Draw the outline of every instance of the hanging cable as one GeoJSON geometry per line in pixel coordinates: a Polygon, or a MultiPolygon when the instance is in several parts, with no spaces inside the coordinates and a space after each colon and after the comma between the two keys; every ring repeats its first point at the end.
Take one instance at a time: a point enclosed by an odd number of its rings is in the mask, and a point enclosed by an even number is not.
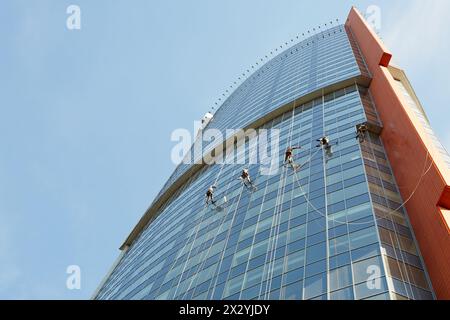
{"type": "Polygon", "coordinates": [[[274,253],[275,243],[277,236],[276,230],[278,223],[278,214],[280,206],[282,202],[280,199],[282,199],[283,187],[285,180],[287,175],[285,173],[282,179],[283,183],[281,186],[280,190],[277,195],[277,199],[273,216],[271,230],[269,237],[268,250],[268,260],[267,277],[265,285],[264,295],[264,299],[268,301],[269,288],[269,284],[271,280],[271,270],[274,263],[274,253]],[[272,234],[272,230],[274,230],[274,234],[272,234]]]}
{"type": "MultiPolygon", "coordinates": [[[[392,213],[398,211],[402,208],[411,200],[415,193],[418,189],[423,179],[428,173],[431,169],[433,165],[433,162],[431,162],[430,166],[425,172],[425,170],[429,155],[429,153],[427,153],[426,161],[424,170],[416,186],[409,197],[399,207],[394,210],[388,211],[389,212],[381,217],[375,217],[376,222],[377,221],[385,218],[392,213]]],[[[324,213],[320,211],[312,204],[307,195],[302,187],[296,172],[294,170],[295,177],[298,185],[304,197],[308,204],[312,207],[314,211],[318,213],[319,215],[339,224],[358,225],[364,225],[369,224],[366,222],[361,223],[355,222],[342,222],[337,220],[333,218],[327,217],[324,213]]]]}
{"type": "MultiPolygon", "coordinates": [[[[266,272],[266,268],[267,268],[267,272],[266,287],[264,291],[264,297],[266,296],[267,292],[267,281],[269,281],[269,276],[271,251],[267,251],[263,270],[263,275],[262,279],[264,280],[264,276],[266,272]]],[[[286,174],[287,169],[283,167],[281,175],[280,173],[280,175],[279,186],[277,192],[277,196],[276,200],[275,207],[276,208],[279,202],[279,198],[281,193],[282,186],[282,182],[286,174]]],[[[273,232],[276,221],[276,214],[274,209],[274,214],[272,219],[272,223],[269,235],[268,242],[268,249],[270,249],[270,241],[273,237],[273,232]]],[[[260,289],[259,296],[261,296],[263,292],[263,287],[264,281],[263,281],[260,289]]]]}
{"type": "Polygon", "coordinates": [[[267,296],[267,300],[271,299],[270,298],[270,294],[272,286],[272,282],[275,268],[275,262],[278,243],[281,225],[281,220],[282,208],[286,187],[287,175],[285,175],[285,178],[283,184],[280,203],[279,202],[279,207],[277,215],[276,228],[276,232],[272,248],[272,263],[271,270],[269,267],[269,276],[270,276],[266,285],[268,284],[267,296]]]}
{"type": "MultiPolygon", "coordinates": [[[[277,228],[278,224],[278,216],[279,206],[281,209],[282,201],[279,199],[282,198],[284,188],[287,176],[287,169],[283,166],[282,172],[280,175],[279,187],[277,192],[277,196],[275,206],[274,214],[272,219],[272,223],[269,236],[268,250],[265,261],[263,272],[264,277],[266,267],[267,265],[267,276],[264,293],[265,300],[268,294],[271,270],[271,267],[274,262],[274,248],[276,240],[278,237],[277,231],[273,235],[273,230],[277,228]],[[272,245],[269,244],[272,239],[272,245]]],[[[292,139],[293,127],[294,121],[296,100],[295,99],[292,111],[291,122],[289,133],[289,139],[288,143],[290,146],[292,139]]],[[[262,286],[260,290],[260,296],[262,293],[262,286]]]]}
{"type": "MultiPolygon", "coordinates": [[[[233,224],[234,223],[238,205],[240,202],[243,191],[244,185],[242,185],[242,187],[239,198],[236,197],[236,199],[238,199],[236,206],[228,232],[226,239],[228,240],[230,235],[233,224]]],[[[224,256],[226,249],[225,251],[228,242],[226,243],[225,243],[223,251],[222,249],[222,253],[221,257],[219,261],[223,261],[224,256]]],[[[216,278],[213,291],[212,294],[213,296],[215,289],[216,284],[217,286],[217,278],[216,278]]],[[[253,192],[250,197],[249,206],[250,204],[251,199],[253,196],[253,192]]],[[[220,265],[218,265],[218,271],[220,271],[220,265]]],[[[259,176],[258,175],[255,179],[255,181],[256,181],[259,176]]]]}
{"type": "MultiPolygon", "coordinates": [[[[233,214],[229,229],[228,230],[227,236],[226,238],[227,240],[222,251],[221,258],[219,261],[222,262],[224,258],[224,256],[226,249],[227,244],[228,246],[228,241],[235,218],[237,211],[242,195],[244,188],[244,186],[242,185],[240,190],[239,197],[236,196],[237,201],[234,202],[236,206],[233,214]]],[[[217,277],[216,280],[214,287],[214,290],[212,294],[214,294],[215,289],[217,282],[217,277]]],[[[220,265],[218,265],[218,268],[220,268],[220,265]]],[[[220,269],[218,269],[219,271],[220,273],[220,269]]]]}
{"type": "MultiPolygon", "coordinates": [[[[225,221],[228,216],[230,210],[226,210],[226,212],[222,218],[220,219],[222,219],[219,225],[218,230],[215,235],[207,252],[203,259],[199,259],[204,261],[200,264],[200,268],[196,271],[200,272],[202,269],[204,265],[212,247],[213,246],[221,227],[225,221]]],[[[184,297],[190,289],[193,283],[194,279],[194,276],[192,276],[191,281],[188,287],[183,296],[184,299],[184,297]]],[[[225,189],[225,193],[227,193],[231,184],[233,180],[233,178],[231,178],[226,190],[225,189]]],[[[234,200],[232,205],[227,208],[232,208],[238,199],[237,195],[234,200]]],[[[236,171],[236,168],[233,172],[232,177],[236,171]]],[[[243,189],[240,193],[242,194],[243,189]]],[[[238,202],[239,204],[240,199],[240,197],[238,202]]],[[[195,278],[197,278],[198,274],[197,272],[197,276],[195,278]]]]}
{"type": "MultiPolygon", "coordinates": [[[[197,225],[194,238],[193,239],[192,243],[188,252],[188,255],[184,264],[182,271],[179,276],[179,279],[177,284],[176,289],[173,295],[173,298],[176,298],[176,295],[178,291],[179,286],[181,282],[181,279],[185,271],[186,267],[187,264],[190,258],[191,252],[194,244],[197,238],[198,232],[201,224],[203,223],[205,215],[206,215],[206,208],[207,210],[206,206],[202,211],[204,211],[202,218],[199,224],[197,225]]],[[[187,241],[184,246],[180,253],[183,252],[189,242],[187,241]]],[[[174,266],[176,262],[175,260],[174,264],[171,269],[172,271],[173,266],[174,266]]]]}
{"type": "Polygon", "coordinates": [[[301,163],[301,167],[303,167],[310,162],[311,162],[311,160],[316,156],[314,155],[318,155],[316,154],[321,151],[321,149],[317,149],[316,152],[315,152],[309,157],[307,161],[305,161],[302,165],[301,163]]]}
{"type": "MultiPolygon", "coordinates": [[[[233,215],[229,231],[227,236],[226,239],[228,239],[231,231],[232,226],[234,222],[237,211],[238,203],[239,205],[242,196],[243,190],[245,185],[243,183],[241,191],[239,193],[239,197],[235,196],[235,201],[237,200],[237,204],[233,215]]],[[[209,254],[209,252],[213,245],[216,238],[219,233],[216,233],[216,234],[207,253],[203,262],[203,266],[206,261],[206,258],[209,254]]],[[[229,210],[221,223],[221,225],[222,225],[228,215],[229,210]]],[[[222,253],[222,257],[220,261],[223,259],[223,255],[225,251],[226,244],[225,243],[224,249],[222,253]]],[[[229,188],[233,180],[232,179],[228,185],[227,190],[227,192],[229,188]]],[[[232,208],[235,202],[234,201],[233,204],[229,207],[232,208]]],[[[193,279],[192,277],[190,287],[192,284],[193,279]]],[[[233,176],[236,171],[235,169],[233,172],[233,176]]],[[[254,181],[256,181],[258,177],[259,176],[257,176],[254,181]]],[[[185,291],[187,292],[191,289],[189,289],[185,291]]],[[[198,269],[201,270],[201,269],[202,268],[198,269]]]]}
{"type": "Polygon", "coordinates": [[[227,161],[227,156],[225,157],[224,158],[222,154],[223,159],[222,166],[221,164],[221,169],[220,169],[218,174],[215,180],[213,185],[216,186],[219,179],[222,173],[224,168],[227,161]]]}
{"type": "MultiPolygon", "coordinates": [[[[429,155],[429,151],[427,149],[427,153],[422,174],[416,186],[409,197],[397,208],[391,212],[397,212],[402,208],[411,200],[415,193],[418,189],[422,181],[422,180],[431,169],[433,164],[433,160],[431,163],[429,168],[425,171],[429,155]]],[[[332,218],[327,217],[324,213],[319,211],[311,202],[307,196],[307,195],[302,187],[300,182],[296,171],[294,169],[295,178],[296,176],[297,183],[301,190],[301,191],[309,205],[321,216],[331,220],[332,221],[342,224],[364,225],[368,223],[360,223],[354,222],[350,223],[346,222],[340,222],[332,218]]],[[[388,212],[387,214],[382,217],[375,217],[376,222],[380,219],[385,218],[392,213],[388,212]]],[[[322,88],[322,97],[324,96],[324,92],[322,88]]],[[[324,164],[324,172],[326,172],[325,163],[324,164]]],[[[312,155],[310,161],[313,157],[312,155]]],[[[322,149],[317,149],[320,150],[322,149]]],[[[326,173],[325,176],[326,178],[326,173]]]]}
{"type": "MultiPolygon", "coordinates": [[[[175,298],[179,288],[181,281],[182,276],[185,271],[187,264],[187,263],[190,258],[191,253],[195,242],[197,238],[198,232],[201,224],[203,223],[206,212],[204,212],[201,221],[197,226],[194,239],[190,247],[188,256],[185,262],[184,266],[180,275],[180,278],[177,284],[176,291],[175,289],[174,298],[175,298]]],[[[213,185],[216,185],[223,171],[225,165],[227,161],[227,157],[225,157],[221,166],[221,168],[217,176],[213,185]]],[[[181,252],[180,250],[180,254],[183,251],[189,242],[186,242],[185,246],[181,252]]],[[[206,211],[207,207],[204,207],[203,211],[206,211]]],[[[171,269],[172,270],[174,265],[173,264],[171,269]]]]}
{"type": "MultiPolygon", "coordinates": [[[[206,262],[206,261],[211,249],[213,246],[218,234],[220,234],[218,230],[213,238],[213,239],[205,255],[199,260],[201,260],[199,268],[197,270],[196,275],[193,275],[190,282],[188,287],[185,291],[183,295],[183,300],[185,296],[189,291],[194,281],[194,279],[197,279],[199,272],[201,272],[203,267],[206,262]]],[[[218,229],[220,231],[220,227],[225,221],[228,216],[229,211],[228,210],[221,219],[218,229]]],[[[233,205],[235,204],[238,197],[236,197],[235,202],[234,200],[233,205]]]]}
{"type": "MultiPolygon", "coordinates": [[[[264,299],[267,300],[270,296],[271,284],[275,265],[276,249],[278,242],[280,226],[282,206],[283,202],[285,189],[286,185],[287,176],[287,168],[283,168],[282,174],[280,176],[280,185],[278,189],[275,207],[274,214],[272,221],[271,231],[270,231],[268,248],[269,250],[266,256],[266,266],[268,259],[267,275],[266,284],[265,282],[264,299]]],[[[294,100],[291,118],[291,123],[289,133],[288,145],[291,146],[293,133],[295,116],[296,100],[294,100]]],[[[294,164],[293,169],[295,170],[294,164]]],[[[265,273],[263,270],[263,274],[265,273]]]]}

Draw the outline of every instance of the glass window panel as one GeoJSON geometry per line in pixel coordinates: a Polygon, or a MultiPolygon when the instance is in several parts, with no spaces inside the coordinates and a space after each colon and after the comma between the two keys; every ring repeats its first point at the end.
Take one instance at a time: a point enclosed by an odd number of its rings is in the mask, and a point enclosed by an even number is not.
{"type": "Polygon", "coordinates": [[[345,193],[345,197],[348,199],[367,193],[368,193],[368,187],[366,183],[364,182],[359,184],[358,184],[344,189],[345,193]]]}
{"type": "Polygon", "coordinates": [[[269,294],[270,300],[280,300],[281,292],[281,290],[279,289],[275,290],[270,292],[272,293],[269,294]]]}
{"type": "Polygon", "coordinates": [[[330,297],[331,300],[354,300],[353,287],[349,287],[347,288],[333,292],[331,292],[330,297]]]}
{"type": "Polygon", "coordinates": [[[357,166],[347,170],[343,171],[343,179],[345,180],[364,174],[364,168],[361,164],[357,166]]]}
{"type": "Polygon", "coordinates": [[[347,210],[347,218],[349,222],[355,221],[368,216],[373,216],[372,209],[370,203],[366,203],[359,206],[353,207],[347,210]]]}
{"type": "Polygon", "coordinates": [[[330,270],[349,264],[350,264],[351,261],[349,252],[346,252],[339,255],[332,257],[331,256],[329,260],[330,270]]]}
{"type": "Polygon", "coordinates": [[[291,243],[304,238],[306,235],[306,225],[303,225],[290,229],[289,234],[289,243],[291,243]]]}
{"type": "Polygon", "coordinates": [[[346,204],[347,208],[352,208],[360,205],[370,201],[370,199],[369,194],[365,193],[367,194],[360,195],[346,200],[346,204]]]}
{"type": "Polygon", "coordinates": [[[287,270],[290,271],[297,269],[304,266],[305,252],[303,251],[298,251],[294,253],[289,255],[288,257],[287,270]]]}
{"type": "Polygon", "coordinates": [[[251,288],[245,289],[247,290],[242,291],[240,298],[242,300],[250,300],[255,298],[259,296],[260,289],[260,285],[258,285],[251,288]]]}
{"type": "Polygon", "coordinates": [[[414,285],[427,290],[429,289],[428,283],[425,275],[423,271],[419,269],[412,266],[407,265],[406,267],[408,271],[409,281],[413,283],[414,285]]]}
{"type": "Polygon", "coordinates": [[[286,300],[301,300],[302,296],[303,282],[301,281],[294,283],[287,286],[283,288],[283,298],[286,300]]]}
{"type": "Polygon", "coordinates": [[[276,260],[275,261],[273,265],[273,269],[271,272],[271,273],[273,277],[281,275],[283,271],[284,265],[284,256],[276,260]]]}
{"type": "Polygon", "coordinates": [[[390,293],[385,293],[378,295],[363,299],[364,300],[370,300],[383,301],[390,300],[391,298],[389,294],[390,293]]]}
{"type": "Polygon", "coordinates": [[[327,185],[332,185],[337,183],[342,182],[343,178],[343,177],[341,172],[334,174],[327,177],[327,185]]]}
{"type": "Polygon", "coordinates": [[[352,283],[352,272],[351,267],[352,266],[349,265],[336,269],[330,271],[330,290],[333,291],[350,286],[352,283]]]}
{"type": "Polygon", "coordinates": [[[374,281],[372,281],[370,285],[368,283],[364,282],[355,286],[355,299],[359,300],[378,295],[387,291],[388,291],[386,280],[384,277],[378,279],[374,279],[374,281]]]}
{"type": "Polygon", "coordinates": [[[268,246],[268,239],[261,242],[254,244],[251,253],[251,258],[257,257],[267,252],[268,246]]]}
{"type": "Polygon", "coordinates": [[[307,229],[308,236],[316,234],[325,230],[326,228],[326,219],[322,217],[321,218],[313,220],[308,222],[307,229]]]}
{"type": "Polygon", "coordinates": [[[376,227],[371,227],[366,229],[365,229],[352,233],[349,235],[350,241],[350,249],[353,250],[359,248],[378,242],[377,231],[376,227]]]}
{"type": "Polygon", "coordinates": [[[244,284],[244,288],[248,288],[253,286],[260,282],[261,282],[262,278],[263,270],[263,266],[260,267],[255,269],[247,272],[244,284]]]}
{"type": "Polygon", "coordinates": [[[325,260],[321,260],[323,261],[316,262],[312,264],[306,266],[305,277],[309,277],[320,273],[326,272],[327,268],[327,261],[325,260]]]}
{"type": "Polygon", "coordinates": [[[305,239],[301,239],[288,245],[288,252],[289,254],[300,250],[304,250],[305,246],[305,239]]]}
{"type": "Polygon", "coordinates": [[[378,242],[371,245],[363,247],[358,249],[352,250],[351,254],[353,262],[354,261],[363,260],[380,254],[380,247],[378,242]]]}
{"type": "Polygon", "coordinates": [[[307,255],[306,253],[307,259],[307,263],[310,264],[323,259],[326,258],[326,243],[324,242],[307,248],[307,255]]]}
{"type": "Polygon", "coordinates": [[[234,294],[240,291],[241,289],[244,278],[244,274],[242,274],[238,276],[228,281],[228,282],[226,286],[224,295],[227,296],[233,295],[234,294]]]}
{"type": "Polygon", "coordinates": [[[355,283],[365,282],[369,280],[378,275],[379,277],[384,276],[384,270],[382,261],[380,256],[375,257],[360,261],[353,264],[354,279],[355,283]]]}
{"type": "Polygon", "coordinates": [[[414,286],[412,286],[414,297],[417,300],[433,300],[433,296],[431,293],[431,292],[424,290],[414,286]]]}
{"type": "Polygon", "coordinates": [[[285,274],[284,277],[284,284],[287,285],[298,281],[303,279],[304,275],[304,268],[301,268],[294,270],[285,274]]]}
{"type": "Polygon", "coordinates": [[[342,201],[345,200],[345,194],[344,190],[339,190],[341,191],[334,192],[327,195],[327,199],[328,205],[334,204],[342,201]]]}
{"type": "Polygon", "coordinates": [[[343,236],[332,239],[329,240],[329,252],[330,256],[338,255],[339,254],[349,251],[349,239],[348,235],[343,235],[343,236]]]}
{"type": "Polygon", "coordinates": [[[250,247],[248,247],[243,250],[236,253],[234,257],[234,260],[232,265],[233,267],[243,263],[247,261],[250,253],[250,247]]]}
{"type": "Polygon", "coordinates": [[[325,273],[323,274],[318,275],[305,279],[304,290],[304,298],[306,299],[310,299],[322,294],[326,292],[327,281],[327,277],[325,273]]]}

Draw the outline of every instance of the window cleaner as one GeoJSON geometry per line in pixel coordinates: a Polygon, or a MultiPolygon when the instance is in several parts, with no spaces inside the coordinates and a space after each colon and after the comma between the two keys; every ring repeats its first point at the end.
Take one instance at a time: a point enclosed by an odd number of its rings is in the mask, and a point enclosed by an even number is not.
{"type": "Polygon", "coordinates": [[[209,187],[206,193],[206,205],[209,205],[210,201],[214,206],[216,203],[217,202],[213,200],[213,196],[214,192],[217,187],[213,185],[209,187]]]}
{"type": "Polygon", "coordinates": [[[285,165],[291,165],[293,168],[295,170],[301,166],[295,164],[293,160],[293,151],[301,149],[301,147],[299,146],[293,146],[295,147],[289,146],[286,150],[285,155],[285,159],[284,161],[285,165]]]}
{"type": "Polygon", "coordinates": [[[326,136],[323,137],[317,140],[319,143],[320,144],[315,147],[322,147],[326,150],[332,149],[331,148],[331,146],[329,138],[326,136]]]}
{"type": "Polygon", "coordinates": [[[357,132],[356,139],[358,139],[360,143],[364,143],[366,136],[367,131],[368,133],[368,128],[366,124],[361,124],[357,126],[357,132]]]}
{"type": "Polygon", "coordinates": [[[325,151],[325,153],[328,159],[332,158],[333,155],[332,146],[328,137],[326,136],[323,137],[317,140],[320,143],[316,147],[320,148],[321,146],[325,151]]]}
{"type": "Polygon", "coordinates": [[[257,189],[251,180],[249,173],[249,171],[246,167],[245,169],[243,169],[242,173],[240,177],[240,178],[243,182],[246,187],[248,188],[257,189]]]}

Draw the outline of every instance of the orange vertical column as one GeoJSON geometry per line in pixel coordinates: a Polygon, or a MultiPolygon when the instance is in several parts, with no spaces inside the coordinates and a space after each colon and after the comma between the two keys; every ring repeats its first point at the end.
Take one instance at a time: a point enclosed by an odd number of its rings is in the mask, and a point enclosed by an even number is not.
{"type": "Polygon", "coordinates": [[[414,124],[407,111],[404,100],[395,88],[395,80],[388,69],[392,54],[387,50],[378,37],[371,29],[357,10],[353,7],[346,22],[346,26],[352,33],[358,44],[373,78],[369,89],[372,95],[384,127],[381,137],[383,142],[403,199],[408,199],[414,191],[416,192],[406,206],[407,211],[431,280],[433,287],[438,299],[450,299],[450,232],[449,227],[441,211],[441,206],[449,210],[450,202],[450,188],[447,184],[450,179],[446,171],[440,170],[439,165],[432,156],[431,147],[423,139],[422,128],[414,124]],[[421,179],[424,169],[431,165],[431,169],[425,177],[421,179]],[[420,185],[415,189],[420,180],[420,185]]]}

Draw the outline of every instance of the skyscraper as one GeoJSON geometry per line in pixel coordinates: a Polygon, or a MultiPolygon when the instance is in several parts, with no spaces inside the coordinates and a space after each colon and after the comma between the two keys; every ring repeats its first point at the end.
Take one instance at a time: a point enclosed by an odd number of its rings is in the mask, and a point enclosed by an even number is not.
{"type": "MultiPolygon", "coordinates": [[[[345,24],[332,24],[291,47],[281,46],[271,53],[275,56],[249,76],[224,102],[203,130],[215,129],[223,134],[223,141],[215,140],[201,149],[200,155],[225,155],[226,162],[217,165],[181,163],[121,247],[122,254],[94,295],[96,299],[419,299],[450,298],[450,240],[448,224],[450,220],[450,157],[433,133],[422,107],[402,70],[391,65],[391,55],[357,11],[353,7],[345,24]],[[254,129],[257,134],[265,130],[272,133],[265,144],[260,139],[256,145],[249,139],[240,140],[246,148],[240,149],[236,137],[225,132],[231,128],[254,129]],[[255,148],[276,151],[276,166],[262,161],[248,162],[255,148]],[[282,165],[288,146],[300,146],[294,153],[294,165],[282,165]],[[205,193],[210,185],[218,186],[214,193],[216,204],[205,205],[205,193]],[[244,167],[248,167],[254,186],[246,186],[239,178],[244,167]],[[320,137],[328,137],[330,147],[319,144],[320,137]],[[235,160],[246,158],[245,164],[235,160]]],[[[194,145],[190,153],[197,154],[194,145]]]]}

